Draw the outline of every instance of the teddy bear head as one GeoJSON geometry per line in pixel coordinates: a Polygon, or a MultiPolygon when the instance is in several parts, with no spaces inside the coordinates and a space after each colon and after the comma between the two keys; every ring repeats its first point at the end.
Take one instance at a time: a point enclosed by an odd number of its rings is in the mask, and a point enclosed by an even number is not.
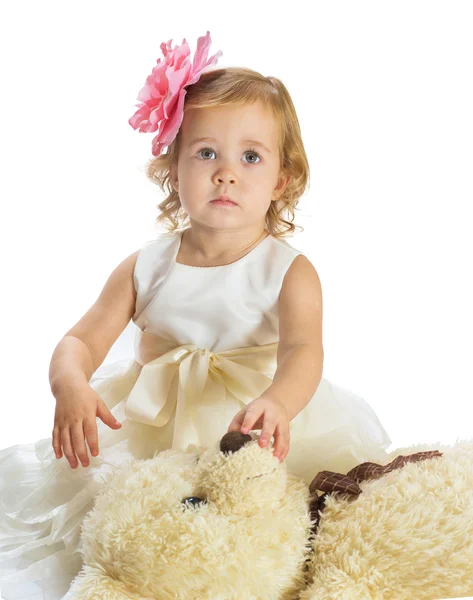
{"type": "Polygon", "coordinates": [[[245,435],[239,432],[229,432],[216,446],[206,449],[191,445],[186,451],[164,450],[148,460],[134,461],[117,472],[96,498],[94,508],[84,519],[82,531],[84,566],[74,584],[74,598],[111,597],[112,590],[159,599],[237,597],[279,598],[290,597],[305,586],[304,568],[310,549],[308,541],[312,524],[307,508],[310,500],[310,493],[305,483],[287,472],[285,464],[273,456],[271,444],[264,449],[259,446],[256,433],[245,435]]]}

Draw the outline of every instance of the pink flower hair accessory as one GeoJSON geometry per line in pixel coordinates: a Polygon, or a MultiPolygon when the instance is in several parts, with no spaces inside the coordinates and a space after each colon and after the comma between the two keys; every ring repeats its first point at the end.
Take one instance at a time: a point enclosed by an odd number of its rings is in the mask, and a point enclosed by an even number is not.
{"type": "Polygon", "coordinates": [[[198,81],[202,73],[208,67],[216,63],[222,54],[221,49],[207,60],[211,40],[209,30],[206,35],[198,38],[196,50],[192,65],[189,58],[190,54],[189,45],[184,38],[181,46],[171,47],[172,39],[160,45],[164,59],[159,58],[151,74],[147,77],[145,85],[138,94],[139,103],[135,105],[138,109],[128,121],[132,128],[141,132],[154,132],[158,130],[158,134],[152,139],[152,155],[159,156],[162,152],[163,148],[169,146],[176,136],[182,123],[184,112],[184,100],[187,92],[185,88],[198,81]]]}

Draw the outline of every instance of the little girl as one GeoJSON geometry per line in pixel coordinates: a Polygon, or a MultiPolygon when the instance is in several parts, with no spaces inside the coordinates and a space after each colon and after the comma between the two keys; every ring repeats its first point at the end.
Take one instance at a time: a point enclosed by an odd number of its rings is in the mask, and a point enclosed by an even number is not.
{"type": "Polygon", "coordinates": [[[391,441],[373,411],[363,399],[322,378],[322,301],[319,277],[309,260],[282,238],[294,232],[293,212],[308,183],[309,169],[296,114],[289,93],[280,80],[243,68],[205,69],[216,63],[221,51],[208,59],[210,32],[198,39],[193,65],[185,39],[181,47],[161,44],[164,60],[159,59],[138,97],[141,103],[128,123],[141,132],[158,132],[152,142],[152,154],[147,173],[168,195],[159,207],[167,229],[119,264],[109,277],[97,301],[61,339],[51,359],[50,382],[56,405],[52,438],[0,451],[0,587],[2,599],[63,598],[81,566],[80,529],[82,521],[109,474],[127,460],[152,458],[158,451],[216,444],[228,430],[262,430],[258,441],[264,448],[274,436],[272,452],[308,484],[321,469],[345,472],[364,460],[384,461],[391,441]],[[134,358],[101,366],[112,345],[131,320],[137,325],[134,358]]]}

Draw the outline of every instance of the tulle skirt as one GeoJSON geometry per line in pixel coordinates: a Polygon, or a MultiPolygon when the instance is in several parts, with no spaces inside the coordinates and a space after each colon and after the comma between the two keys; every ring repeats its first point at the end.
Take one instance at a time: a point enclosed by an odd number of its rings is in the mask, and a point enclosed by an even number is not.
{"type": "MultiPolygon", "coordinates": [[[[98,418],[99,456],[93,458],[89,452],[90,466],[72,469],[65,456],[56,459],[50,437],[34,443],[11,446],[0,451],[0,597],[4,600],[58,600],[68,598],[69,587],[81,568],[82,562],[80,533],[83,519],[93,507],[94,498],[117,468],[129,460],[151,458],[156,452],[170,448],[172,443],[174,417],[163,427],[158,428],[126,419],[124,404],[140,373],[141,365],[133,360],[125,360],[102,366],[93,374],[90,384],[122,425],[119,430],[112,430],[98,418]]],[[[369,460],[380,463],[389,463],[388,449],[391,441],[373,410],[361,397],[322,378],[316,393],[309,403],[291,422],[290,450],[285,462],[288,470],[299,476],[309,484],[319,471],[328,470],[345,473],[356,465],[369,460]]],[[[214,432],[215,440],[225,434],[227,430],[214,432]]]]}

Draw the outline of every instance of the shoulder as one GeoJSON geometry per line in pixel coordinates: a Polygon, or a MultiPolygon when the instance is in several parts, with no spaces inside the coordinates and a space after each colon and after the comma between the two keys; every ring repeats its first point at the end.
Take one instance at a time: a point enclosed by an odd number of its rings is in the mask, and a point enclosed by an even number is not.
{"type": "Polygon", "coordinates": [[[135,295],[135,291],[133,281],[136,263],[140,253],[140,248],[125,258],[113,269],[108,278],[104,289],[109,291],[112,297],[122,290],[129,289],[132,294],[135,295]]]}
{"type": "Polygon", "coordinates": [[[126,258],[125,259],[126,262],[134,267],[135,264],[141,252],[141,248],[131,254],[126,258]]]}
{"type": "Polygon", "coordinates": [[[141,251],[141,249],[136,250],[136,251],[129,255],[119,263],[115,269],[115,271],[125,278],[133,274],[139,256],[141,251]]]}
{"type": "Polygon", "coordinates": [[[309,259],[303,254],[298,254],[292,261],[284,277],[281,292],[281,297],[298,296],[310,296],[312,300],[316,300],[317,302],[321,302],[322,294],[321,282],[317,270],[309,259]]]}
{"type": "Polygon", "coordinates": [[[121,276],[126,276],[133,272],[137,261],[141,251],[141,249],[138,249],[120,261],[114,269],[113,273],[119,274],[121,276]]]}
{"type": "Polygon", "coordinates": [[[321,301],[322,292],[320,279],[316,269],[310,260],[301,251],[294,247],[285,240],[276,238],[272,236],[273,243],[273,247],[278,256],[281,256],[284,269],[280,293],[280,300],[288,299],[292,296],[310,295],[312,300],[316,299],[321,301]]]}
{"type": "Polygon", "coordinates": [[[156,237],[144,242],[141,247],[128,258],[133,262],[133,266],[142,271],[146,271],[150,268],[157,266],[159,262],[168,260],[173,254],[179,242],[179,234],[172,232],[159,232],[156,237]]]}

